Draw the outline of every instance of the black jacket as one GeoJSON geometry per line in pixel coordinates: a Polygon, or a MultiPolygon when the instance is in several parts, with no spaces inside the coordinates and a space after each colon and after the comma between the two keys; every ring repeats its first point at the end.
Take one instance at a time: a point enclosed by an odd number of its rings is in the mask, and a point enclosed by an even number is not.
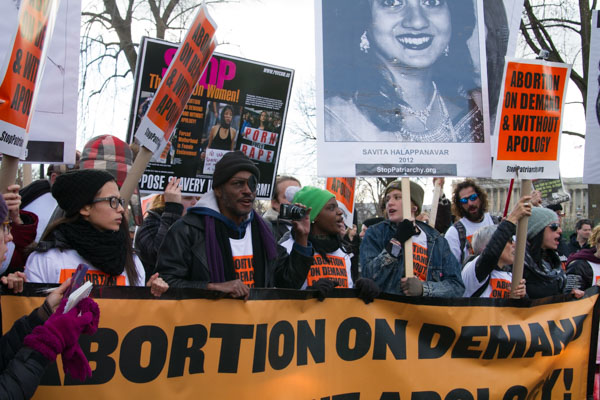
{"type": "Polygon", "coordinates": [[[181,218],[183,211],[183,204],[168,202],[163,210],[149,210],[142,224],[138,229],[135,236],[135,248],[138,255],[144,266],[147,279],[151,276],[156,264],[158,250],[168,230],[174,222],[181,218]]]}
{"type": "Polygon", "coordinates": [[[28,399],[32,397],[44,373],[49,361],[38,352],[28,347],[23,347],[23,340],[35,327],[44,323],[40,318],[36,309],[29,315],[21,318],[15,322],[10,330],[0,338],[0,366],[1,370],[0,379],[0,399],[28,399]]]}
{"type": "MultiPolygon", "coordinates": [[[[203,215],[188,211],[186,215],[173,224],[167,233],[159,250],[155,272],[159,272],[161,277],[172,287],[191,288],[205,288],[210,281],[210,272],[207,260],[205,220],[203,215]]],[[[258,275],[265,277],[262,282],[255,282],[255,287],[272,287],[293,288],[296,281],[305,279],[313,262],[312,253],[312,248],[308,249],[310,255],[301,253],[296,246],[290,254],[281,246],[277,245],[277,258],[273,260],[268,260],[264,251],[255,253],[263,254],[264,259],[262,263],[257,263],[265,266],[265,271],[258,275]]],[[[207,193],[198,204],[207,200],[207,193]]],[[[253,230],[253,235],[259,234],[253,230]]]]}
{"type": "Polygon", "coordinates": [[[578,241],[577,240],[577,233],[572,233],[569,239],[569,243],[566,246],[566,253],[568,254],[563,254],[567,256],[567,257],[583,249],[587,249],[591,247],[589,245],[587,242],[582,246],[580,246],[578,241]]]}

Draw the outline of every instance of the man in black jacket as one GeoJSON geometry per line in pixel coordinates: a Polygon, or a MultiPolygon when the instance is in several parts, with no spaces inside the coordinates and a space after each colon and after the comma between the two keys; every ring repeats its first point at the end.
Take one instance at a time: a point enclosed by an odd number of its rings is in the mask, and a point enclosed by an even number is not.
{"type": "Polygon", "coordinates": [[[570,237],[568,245],[568,255],[573,254],[583,249],[591,248],[588,242],[591,235],[592,231],[593,224],[591,220],[583,218],[577,221],[575,227],[575,232],[570,237]]]}
{"type": "Polygon", "coordinates": [[[309,212],[301,221],[294,221],[293,232],[296,244],[289,256],[283,247],[277,245],[269,226],[253,209],[259,170],[252,161],[240,151],[227,153],[216,165],[213,177],[213,190],[205,194],[195,207],[189,209],[186,215],[175,223],[167,233],[158,253],[156,271],[172,287],[193,287],[220,291],[235,297],[247,298],[251,287],[291,287],[299,276],[306,277],[312,263],[313,248],[308,242],[310,227],[309,212]]]}

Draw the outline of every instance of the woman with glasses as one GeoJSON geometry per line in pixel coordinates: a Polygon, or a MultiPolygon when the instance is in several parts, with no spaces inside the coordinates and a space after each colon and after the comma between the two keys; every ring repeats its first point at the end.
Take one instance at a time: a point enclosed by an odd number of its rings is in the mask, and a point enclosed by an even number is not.
{"type": "Polygon", "coordinates": [[[145,281],[145,273],[141,262],[133,253],[123,204],[116,181],[107,171],[87,169],[67,173],[59,176],[52,188],[52,194],[65,212],[65,216],[50,225],[33,253],[29,256],[25,269],[27,280],[31,282],[62,283],[72,275],[80,263],[87,264],[89,268],[86,279],[98,285],[143,286],[145,281]]]}
{"type": "MultiPolygon", "coordinates": [[[[505,220],[498,225],[490,225],[482,228],[475,232],[472,245],[475,257],[466,263],[461,273],[465,288],[464,297],[478,297],[505,298],[511,295],[512,270],[515,248],[513,237],[516,231],[516,224],[525,216],[531,215],[530,196],[523,196],[505,220]]],[[[526,295],[525,280],[522,280],[513,297],[522,298],[526,295]]]]}
{"type": "Polygon", "coordinates": [[[530,298],[540,298],[559,294],[572,293],[576,296],[580,296],[581,277],[565,273],[561,266],[561,262],[557,252],[562,232],[558,218],[555,212],[547,208],[533,207],[528,223],[527,230],[527,238],[528,242],[523,275],[527,283],[527,293],[530,298]]]}

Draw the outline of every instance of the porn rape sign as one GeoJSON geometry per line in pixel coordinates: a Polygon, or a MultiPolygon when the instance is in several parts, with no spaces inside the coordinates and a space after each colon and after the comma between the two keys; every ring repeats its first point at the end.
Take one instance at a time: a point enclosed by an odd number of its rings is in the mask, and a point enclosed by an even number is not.
{"type": "MultiPolygon", "coordinates": [[[[129,399],[197,399],[199,393],[206,399],[472,399],[476,400],[540,398],[545,399],[583,399],[592,394],[598,326],[597,312],[598,288],[589,289],[581,300],[555,298],[540,300],[460,299],[418,299],[386,294],[367,305],[357,298],[355,289],[336,289],[331,297],[319,302],[314,292],[270,289],[252,289],[249,301],[216,298],[214,292],[172,289],[159,299],[152,299],[147,288],[96,287],[92,293],[101,308],[100,326],[95,336],[81,336],[80,343],[94,373],[84,384],[64,376],[61,366],[50,365],[34,399],[84,398],[88,400],[114,398],[125,392],[129,399]]],[[[14,320],[42,304],[40,285],[26,284],[25,295],[2,294],[2,323],[5,332],[14,320]]]]}
{"type": "Polygon", "coordinates": [[[570,65],[548,62],[540,60],[511,60],[506,63],[502,92],[503,97],[498,109],[496,125],[497,148],[492,173],[492,178],[511,178],[532,179],[545,178],[554,179],[559,177],[559,161],[560,137],[565,96],[571,69],[570,65]]]}

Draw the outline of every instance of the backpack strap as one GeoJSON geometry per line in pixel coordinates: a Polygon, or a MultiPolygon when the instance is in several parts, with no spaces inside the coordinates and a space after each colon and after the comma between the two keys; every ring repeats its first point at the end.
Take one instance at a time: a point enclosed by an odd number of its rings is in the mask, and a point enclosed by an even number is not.
{"type": "Polygon", "coordinates": [[[454,226],[458,233],[460,249],[461,252],[459,261],[462,266],[465,256],[465,248],[466,246],[469,251],[469,255],[470,253],[471,246],[467,239],[466,234],[466,229],[463,223],[459,221],[458,221],[452,226],[454,226]]]}
{"type": "Polygon", "coordinates": [[[489,283],[491,279],[491,274],[489,274],[483,285],[478,288],[471,296],[472,297],[481,297],[481,296],[489,284],[489,283]]]}

